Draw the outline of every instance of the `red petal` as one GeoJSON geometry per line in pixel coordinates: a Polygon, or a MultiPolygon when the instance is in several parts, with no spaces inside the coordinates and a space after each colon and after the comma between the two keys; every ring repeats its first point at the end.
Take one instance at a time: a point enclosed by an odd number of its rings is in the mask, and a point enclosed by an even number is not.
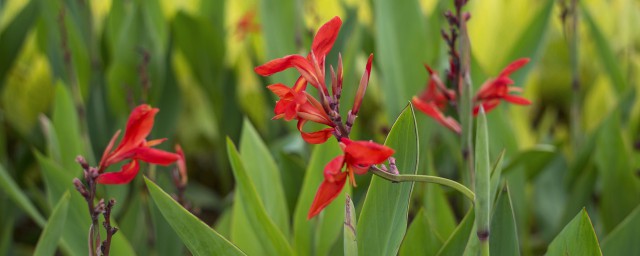
{"type": "Polygon", "coordinates": [[[330,20],[322,26],[319,29],[314,38],[311,49],[314,54],[318,60],[327,55],[331,49],[338,35],[342,23],[341,19],[337,16],[336,16],[330,20]]]}
{"type": "Polygon", "coordinates": [[[304,91],[306,89],[307,83],[306,79],[303,78],[305,77],[300,76],[296,81],[292,89],[293,91],[298,92],[304,91]]]}
{"type": "Polygon", "coordinates": [[[263,76],[269,76],[276,73],[283,71],[289,68],[295,67],[299,69],[307,70],[307,72],[313,73],[314,69],[313,68],[306,58],[299,55],[289,55],[282,58],[275,59],[255,68],[255,72],[263,76]]]}
{"type": "Polygon", "coordinates": [[[138,162],[134,160],[127,164],[123,165],[120,171],[100,174],[97,179],[97,182],[101,184],[123,184],[131,182],[136,176],[139,170],[139,166],[138,162]]]}
{"type": "Polygon", "coordinates": [[[150,163],[154,164],[163,165],[165,166],[173,163],[177,161],[180,157],[178,154],[172,153],[165,151],[157,149],[146,147],[141,147],[137,149],[136,148],[134,158],[150,163]]]}
{"type": "Polygon", "coordinates": [[[122,130],[118,130],[111,139],[104,151],[99,166],[100,166],[99,170],[102,171],[106,168],[111,164],[107,157],[111,152],[110,152],[114,145],[116,140],[118,137],[121,131],[122,130]]]}
{"type": "Polygon", "coordinates": [[[329,128],[323,129],[319,131],[308,133],[303,131],[302,128],[306,122],[306,120],[302,119],[301,118],[298,122],[297,127],[300,132],[302,137],[307,143],[314,144],[320,144],[326,142],[332,135],[334,130],[333,128],[329,128]]]}
{"type": "Polygon", "coordinates": [[[281,83],[276,83],[278,84],[273,84],[266,87],[270,90],[280,98],[284,98],[287,93],[291,92],[291,88],[281,83]]]}
{"type": "Polygon", "coordinates": [[[334,182],[345,178],[346,173],[341,172],[341,170],[344,165],[344,155],[340,155],[331,160],[325,167],[324,170],[324,179],[330,181],[330,182],[334,182]]]}
{"type": "Polygon", "coordinates": [[[117,154],[127,152],[141,145],[144,141],[144,140],[150,133],[154,123],[154,118],[159,109],[155,108],[151,108],[148,104],[144,104],[135,108],[131,114],[128,120],[124,136],[120,144],[116,150],[117,154]]]}
{"type": "Polygon", "coordinates": [[[360,81],[360,83],[354,100],[354,104],[352,110],[352,112],[354,115],[358,113],[361,103],[363,99],[369,82],[371,70],[371,66],[373,57],[373,54],[370,54],[366,66],[365,71],[360,81]]]}
{"type": "Polygon", "coordinates": [[[415,107],[419,110],[437,121],[437,122],[453,131],[459,134],[461,132],[461,128],[457,121],[450,117],[446,117],[433,102],[425,102],[416,97],[413,97],[412,102],[415,107]]]}
{"type": "Polygon", "coordinates": [[[306,104],[300,105],[297,113],[300,118],[300,119],[304,119],[310,121],[323,124],[330,126],[332,126],[332,123],[326,113],[322,110],[318,109],[311,104],[306,104]]]}
{"type": "Polygon", "coordinates": [[[532,103],[527,99],[519,96],[513,95],[506,95],[502,98],[505,100],[511,103],[517,104],[520,105],[528,105],[532,103]]]}
{"type": "Polygon", "coordinates": [[[331,182],[324,180],[321,184],[317,192],[308,214],[308,219],[312,218],[318,214],[338,196],[345,185],[346,179],[342,179],[335,182],[331,182]]]}
{"type": "Polygon", "coordinates": [[[378,144],[374,142],[366,141],[353,141],[347,145],[344,151],[346,156],[345,160],[348,165],[352,165],[357,169],[368,169],[370,165],[382,163],[394,154],[394,150],[386,146],[378,144]]]}
{"type": "Polygon", "coordinates": [[[531,60],[528,58],[521,58],[511,63],[506,67],[503,69],[499,76],[500,77],[504,76],[508,76],[512,73],[516,71],[528,63],[531,60]]]}

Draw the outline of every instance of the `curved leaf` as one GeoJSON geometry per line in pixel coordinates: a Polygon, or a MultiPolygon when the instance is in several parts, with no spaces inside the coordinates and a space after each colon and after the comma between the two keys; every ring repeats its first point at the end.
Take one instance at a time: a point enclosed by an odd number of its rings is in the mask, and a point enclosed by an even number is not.
{"type": "Polygon", "coordinates": [[[70,197],[69,191],[67,191],[58,202],[53,210],[51,215],[49,219],[42,232],[34,253],[34,255],[40,256],[41,255],[54,255],[56,250],[57,245],[59,241],[63,231],[67,217],[68,208],[70,197]]]}
{"type": "Polygon", "coordinates": [[[190,213],[174,200],[165,192],[154,183],[145,177],[145,181],[151,197],[159,210],[170,225],[178,234],[189,250],[195,255],[246,255],[227,240],[212,229],[206,224],[190,213]]]}

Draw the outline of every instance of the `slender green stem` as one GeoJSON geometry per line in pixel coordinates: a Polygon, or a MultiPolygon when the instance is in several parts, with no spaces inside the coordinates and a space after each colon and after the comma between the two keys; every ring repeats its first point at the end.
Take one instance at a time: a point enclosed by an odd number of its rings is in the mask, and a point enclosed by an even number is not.
{"type": "Polygon", "coordinates": [[[470,189],[463,185],[455,181],[445,178],[436,176],[426,175],[414,175],[402,174],[398,175],[389,173],[380,169],[380,168],[373,166],[368,170],[378,176],[384,179],[388,180],[392,182],[420,182],[433,183],[443,185],[454,189],[458,191],[464,195],[472,201],[475,199],[475,194],[470,189]]]}

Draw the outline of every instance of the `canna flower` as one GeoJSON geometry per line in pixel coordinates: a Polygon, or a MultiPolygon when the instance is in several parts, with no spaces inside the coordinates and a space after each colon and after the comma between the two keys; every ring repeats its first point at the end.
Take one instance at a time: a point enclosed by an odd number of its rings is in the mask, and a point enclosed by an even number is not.
{"type": "Polygon", "coordinates": [[[342,23],[340,17],[335,17],[320,28],[317,33],[313,41],[310,53],[305,57],[298,55],[290,55],[270,61],[262,65],[255,68],[255,72],[263,76],[268,76],[285,70],[289,68],[295,68],[299,71],[300,75],[292,88],[280,83],[270,85],[266,87],[279,97],[274,110],[275,115],[273,119],[278,119],[283,118],[288,121],[298,119],[297,127],[301,134],[303,139],[309,143],[316,144],[322,143],[332,136],[335,126],[329,117],[322,103],[305,91],[308,82],[318,90],[322,96],[322,100],[326,102],[325,96],[329,94],[325,81],[325,60],[335,41],[342,23]],[[313,132],[304,132],[303,127],[309,121],[330,126],[326,128],[313,132]]]}
{"type": "Polygon", "coordinates": [[[455,102],[456,98],[456,94],[453,90],[447,89],[438,76],[437,72],[433,71],[429,66],[425,65],[430,75],[427,88],[419,97],[415,96],[412,98],[412,102],[416,108],[434,119],[442,125],[457,133],[461,133],[461,128],[458,122],[451,117],[445,116],[442,111],[445,109],[449,102],[455,102]]]}
{"type": "Polygon", "coordinates": [[[130,182],[137,174],[139,170],[139,160],[154,164],[167,165],[174,163],[179,159],[179,155],[153,148],[151,147],[161,143],[167,139],[159,139],[148,141],[146,139],[152,129],[155,115],[159,110],[156,108],[152,108],[148,105],[144,104],[135,108],[129,118],[125,130],[125,134],[117,147],[112,151],[114,144],[120,133],[120,130],[114,135],[106,148],[104,152],[98,168],[99,175],[97,182],[103,184],[121,184],[130,182]],[[112,165],[125,160],[131,160],[130,162],[122,166],[121,170],[117,172],[104,173],[105,169],[112,165]]]}
{"type": "Polygon", "coordinates": [[[511,92],[521,92],[522,88],[511,86],[514,82],[509,77],[509,75],[524,66],[529,62],[529,58],[523,58],[515,61],[510,64],[504,69],[502,71],[497,78],[491,79],[487,81],[483,84],[474,98],[474,115],[478,115],[479,107],[482,106],[486,112],[488,112],[498,106],[501,100],[520,105],[528,105],[532,102],[522,97],[509,94],[511,92]]]}
{"type": "Polygon", "coordinates": [[[372,165],[379,164],[383,162],[393,155],[394,150],[388,147],[369,141],[352,141],[347,138],[342,138],[340,144],[344,154],[333,159],[325,166],[324,173],[324,179],[319,188],[310,209],[308,216],[308,220],[321,212],[329,203],[337,197],[343,188],[348,178],[352,186],[356,186],[354,174],[364,175],[372,165]]]}

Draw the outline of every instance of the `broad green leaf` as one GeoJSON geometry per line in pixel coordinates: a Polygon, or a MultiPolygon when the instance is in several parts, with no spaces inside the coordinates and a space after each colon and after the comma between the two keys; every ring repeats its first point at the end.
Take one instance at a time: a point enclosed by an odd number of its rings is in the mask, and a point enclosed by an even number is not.
{"type": "MultiPolygon", "coordinates": [[[[442,241],[450,236],[454,231],[457,225],[455,216],[447,197],[444,192],[442,186],[435,184],[419,184],[426,187],[425,191],[424,208],[425,214],[431,228],[442,241]]],[[[435,175],[435,170],[434,172],[429,175],[435,175]]],[[[433,170],[435,169],[431,168],[429,169],[433,170]]]]}
{"type": "Polygon", "coordinates": [[[174,200],[165,192],[154,183],[145,177],[145,182],[149,191],[149,193],[155,204],[167,221],[180,237],[190,251],[195,255],[245,255],[245,254],[199,219],[185,209],[174,200]]]}
{"type": "MultiPolygon", "coordinates": [[[[475,200],[474,205],[476,217],[475,216],[477,234],[488,233],[490,228],[491,206],[491,195],[490,172],[489,147],[488,128],[487,121],[484,109],[481,106],[477,119],[477,127],[475,143],[475,200]]],[[[482,246],[486,246],[485,242],[482,246]]]]}
{"type": "Polygon", "coordinates": [[[0,87],[1,89],[7,74],[14,62],[20,52],[20,50],[23,46],[28,33],[33,25],[38,13],[38,4],[39,0],[31,0],[16,16],[11,22],[0,34],[0,59],[2,60],[0,63],[0,87]]]}
{"type": "MultiPolygon", "coordinates": [[[[399,1],[389,0],[374,0],[373,4],[375,23],[375,29],[376,63],[382,73],[382,88],[384,95],[388,120],[393,120],[401,111],[402,106],[423,88],[426,81],[427,73],[422,65],[427,59],[427,49],[429,44],[425,33],[426,28],[418,1],[414,0],[399,1]]],[[[441,38],[434,38],[435,41],[441,38]]]]}
{"type": "Polygon", "coordinates": [[[54,208],[41,234],[39,239],[35,250],[34,255],[54,255],[56,251],[56,248],[65,227],[65,223],[67,219],[67,215],[70,195],[68,190],[61,198],[54,208]]]}
{"type": "Polygon", "coordinates": [[[606,70],[611,80],[611,84],[619,95],[621,95],[627,87],[627,81],[620,65],[620,60],[613,51],[610,44],[611,39],[608,40],[596,23],[587,7],[581,3],[580,8],[582,12],[580,17],[584,17],[585,23],[587,26],[591,37],[589,37],[595,44],[597,48],[597,53],[600,58],[600,62],[605,70],[606,70]]]}
{"type": "Polygon", "coordinates": [[[356,229],[356,213],[355,208],[351,199],[348,195],[345,203],[345,211],[344,216],[345,218],[343,226],[343,234],[344,256],[357,256],[358,254],[357,240],[356,229]]]}
{"type": "Polygon", "coordinates": [[[595,232],[590,219],[585,209],[582,209],[571,222],[569,222],[550,244],[546,254],[551,256],[556,255],[602,255],[595,232]]]}
{"type": "Polygon", "coordinates": [[[619,111],[614,111],[609,118],[605,120],[597,135],[597,146],[594,153],[600,179],[602,183],[600,210],[605,233],[609,232],[623,220],[640,202],[640,181],[636,178],[635,173],[631,163],[630,146],[623,133],[619,113],[619,111]]]}
{"type": "Polygon", "coordinates": [[[280,172],[269,150],[249,120],[245,119],[241,136],[240,147],[240,156],[251,179],[269,216],[285,235],[289,234],[289,217],[287,205],[283,189],[280,172]]]}
{"type": "Polygon", "coordinates": [[[640,255],[640,243],[638,243],[638,230],[640,230],[640,205],[635,210],[626,217],[608,236],[603,239],[602,246],[602,251],[604,255],[640,255]]]}
{"type": "MultiPolygon", "coordinates": [[[[268,149],[257,132],[249,121],[245,118],[240,144],[240,156],[247,172],[248,176],[255,188],[268,216],[286,237],[288,237],[289,231],[289,219],[288,209],[284,194],[279,170],[268,149]]],[[[234,196],[233,214],[231,218],[231,224],[232,228],[231,237],[232,241],[240,248],[250,254],[257,255],[266,250],[261,247],[255,245],[258,238],[255,229],[258,228],[250,223],[249,218],[253,213],[244,208],[240,193],[236,193],[234,196]]]]}
{"type": "Polygon", "coordinates": [[[294,247],[298,255],[311,255],[315,252],[319,255],[324,255],[319,252],[326,254],[331,250],[331,245],[337,241],[340,232],[343,228],[345,195],[349,189],[346,185],[341,194],[332,202],[318,215],[310,220],[307,219],[308,213],[317,191],[324,178],[323,171],[326,164],[334,158],[342,154],[339,144],[335,140],[331,139],[324,143],[314,147],[306,172],[294,214],[294,247]]]}
{"type": "MultiPolygon", "coordinates": [[[[168,220],[163,217],[162,213],[157,204],[148,203],[147,206],[148,206],[154,233],[153,237],[156,244],[155,249],[158,256],[163,256],[182,255],[185,253],[184,248],[180,242],[180,238],[176,231],[172,227],[168,220]]],[[[155,185],[161,184],[165,187],[174,186],[169,175],[164,175],[156,174],[155,185]]],[[[168,172],[163,174],[169,174],[168,172]]]]}
{"type": "MultiPolygon", "coordinates": [[[[36,151],[34,153],[41,170],[47,193],[48,202],[50,206],[59,201],[66,191],[72,192],[69,204],[68,219],[73,221],[66,222],[62,237],[63,242],[67,245],[69,254],[74,255],[86,255],[88,251],[87,238],[89,227],[91,223],[85,199],[76,191],[72,181],[75,178],[73,170],[66,170],[49,158],[36,151]]],[[[131,246],[123,234],[118,234],[113,236],[111,251],[114,255],[136,255],[131,246]]],[[[79,166],[74,169],[79,174],[81,169],[79,166]]],[[[118,226],[112,219],[112,225],[118,226]]]]}
{"type": "Polygon", "coordinates": [[[45,225],[45,221],[44,217],[40,214],[36,208],[29,199],[22,191],[9,174],[2,164],[0,164],[0,186],[9,197],[10,199],[26,213],[28,214],[31,219],[35,221],[38,225],[43,226],[45,225]]]}
{"type": "Polygon", "coordinates": [[[401,247],[399,255],[436,255],[436,254],[443,244],[442,239],[434,229],[434,227],[429,219],[425,210],[421,208],[416,215],[409,227],[401,247]]]}
{"type": "MultiPolygon", "coordinates": [[[[393,183],[376,176],[373,176],[367,192],[359,219],[357,228],[359,255],[393,255],[397,254],[407,228],[409,201],[413,187],[413,182],[403,183],[393,183]]],[[[384,144],[396,151],[394,155],[398,169],[401,174],[416,174],[417,170],[419,152],[418,137],[413,107],[409,104],[401,113],[392,127],[384,144]]]]}
{"type": "Polygon", "coordinates": [[[56,84],[55,101],[53,107],[52,122],[56,133],[57,141],[59,145],[58,151],[60,156],[58,160],[62,167],[68,170],[80,170],[79,164],[74,161],[78,155],[82,155],[87,158],[88,162],[92,162],[91,157],[84,154],[83,146],[82,142],[78,117],[74,102],[68,88],[61,83],[56,84]]]}
{"type": "Polygon", "coordinates": [[[452,234],[446,241],[439,251],[437,255],[446,256],[453,256],[462,255],[464,252],[470,237],[474,237],[477,235],[472,232],[474,226],[475,214],[473,208],[468,211],[466,215],[452,234]]]}
{"type": "Polygon", "coordinates": [[[507,185],[505,185],[493,209],[493,213],[491,221],[490,238],[490,252],[494,255],[520,255],[519,242],[517,230],[513,208],[511,203],[511,199],[509,189],[507,185]]]}
{"type": "Polygon", "coordinates": [[[263,250],[259,253],[266,255],[292,255],[293,251],[284,235],[268,215],[261,201],[255,186],[249,174],[246,170],[238,152],[231,140],[227,137],[227,151],[236,182],[236,193],[241,195],[236,200],[242,204],[243,209],[253,214],[247,216],[250,224],[254,229],[254,233],[258,239],[257,242],[263,250]]]}

